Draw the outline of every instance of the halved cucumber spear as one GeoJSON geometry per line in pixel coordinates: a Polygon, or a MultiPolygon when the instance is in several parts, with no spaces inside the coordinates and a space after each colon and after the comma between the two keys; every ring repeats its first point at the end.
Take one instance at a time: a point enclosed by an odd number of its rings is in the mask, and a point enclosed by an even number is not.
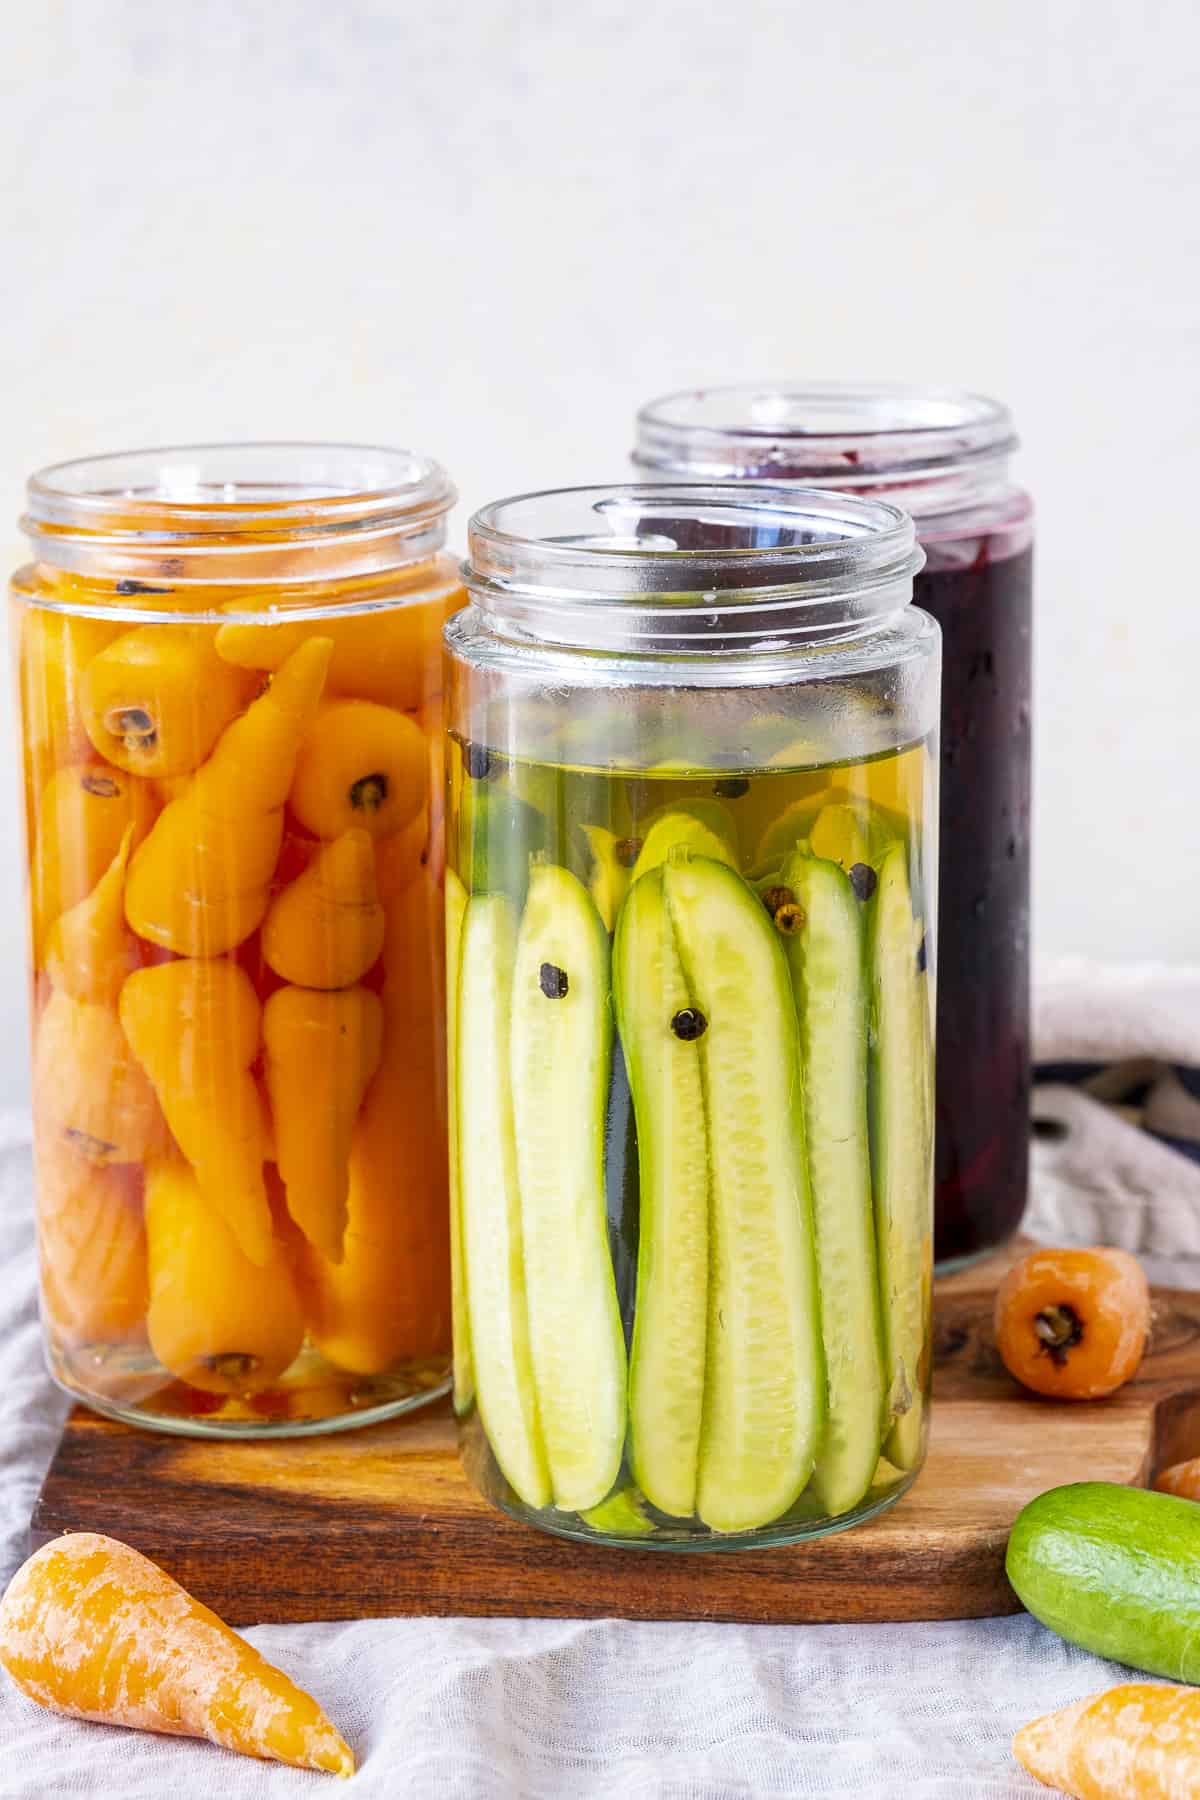
{"type": "Polygon", "coordinates": [[[889,1461],[900,1470],[912,1469],[919,1459],[923,1434],[925,1366],[932,1271],[930,1121],[928,1116],[931,1033],[927,976],[919,965],[918,931],[913,914],[905,844],[894,841],[876,864],[877,886],[868,906],[871,1031],[870,1105],[874,1196],[891,1412],[896,1416],[883,1449],[889,1461]]]}
{"type": "Polygon", "coordinates": [[[797,851],[786,860],[777,879],[775,916],[791,969],[799,1029],[805,1128],[816,1237],[829,1408],[827,1427],[809,1490],[830,1517],[855,1507],[872,1485],[885,1429],[885,1387],[867,1113],[867,984],[862,907],[846,874],[835,863],[797,851]]]}
{"type": "Polygon", "coordinates": [[[608,1495],[620,1470],[626,1423],[626,1359],[607,1231],[604,1153],[612,1038],[608,933],[591,897],[576,876],[556,865],[534,862],[517,940],[513,986],[511,1052],[513,1110],[533,1377],[555,1506],[571,1511],[593,1507],[608,1495]]]}
{"type": "Polygon", "coordinates": [[[824,1421],[825,1395],[811,1216],[799,1109],[794,1105],[797,1062],[796,1024],[786,960],[767,915],[734,869],[677,848],[635,883],[623,907],[617,934],[615,993],[638,1125],[642,1188],[642,1218],[630,1391],[631,1463],[640,1487],[654,1505],[679,1517],[695,1513],[715,1530],[733,1532],[767,1524],[789,1509],[809,1478],[824,1421]]]}
{"type": "Polygon", "coordinates": [[[619,1474],[625,1430],[625,1352],[607,1236],[603,1154],[611,1049],[608,938],[594,904],[577,877],[554,865],[534,862],[519,931],[508,900],[483,893],[468,900],[463,924],[456,1042],[458,1174],[463,1222],[467,1306],[480,1417],[499,1466],[518,1496],[530,1506],[582,1510],[606,1498],[619,1474]]]}
{"type": "Polygon", "coordinates": [[[719,800],[700,798],[680,801],[656,813],[650,820],[633,871],[634,881],[664,862],[671,853],[683,850],[724,863],[736,869],[738,864],[736,825],[729,810],[719,800]]]}
{"type": "Polygon", "coordinates": [[[457,1028],[458,1164],[467,1302],[478,1408],[484,1429],[501,1470],[520,1499],[535,1509],[551,1504],[552,1490],[538,1411],[530,1346],[510,1068],[512,986],[516,949],[516,920],[511,902],[503,895],[482,893],[467,901],[462,928],[457,1028]]]}
{"type": "Polygon", "coordinates": [[[455,1411],[461,1415],[469,1409],[475,1395],[471,1354],[462,1235],[462,1209],[459,1170],[459,1091],[457,1047],[462,928],[468,901],[467,892],[459,876],[452,869],[445,870],[445,917],[447,978],[446,1007],[448,1090],[448,1163],[450,1214],[451,1288],[453,1348],[453,1396],[455,1411]]]}

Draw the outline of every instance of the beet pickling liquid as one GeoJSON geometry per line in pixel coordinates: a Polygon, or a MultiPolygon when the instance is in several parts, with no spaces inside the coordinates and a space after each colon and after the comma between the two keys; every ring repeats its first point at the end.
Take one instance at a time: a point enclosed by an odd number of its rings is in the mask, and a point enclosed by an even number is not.
{"type": "Polygon", "coordinates": [[[1009,479],[1008,464],[1017,445],[1009,412],[995,401],[957,391],[815,384],[693,390],[652,402],[639,413],[636,466],[663,479],[789,481],[882,497],[912,514],[928,561],[914,582],[914,602],[938,620],[943,634],[937,1002],[935,1253],[941,1271],[971,1260],[1012,1236],[1026,1206],[1028,1174],[1032,503],[1009,479]]]}

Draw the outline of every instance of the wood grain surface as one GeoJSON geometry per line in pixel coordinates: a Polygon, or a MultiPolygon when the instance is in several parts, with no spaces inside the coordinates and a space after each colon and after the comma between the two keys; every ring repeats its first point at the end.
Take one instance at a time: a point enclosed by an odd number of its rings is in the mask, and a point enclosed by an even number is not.
{"type": "Polygon", "coordinates": [[[69,1420],[33,1515],[33,1544],[69,1529],[101,1530],[139,1547],[234,1624],[397,1615],[519,1615],[772,1622],[928,1620],[974,1617],[1020,1610],[1002,1571],[1006,1533],[1022,1504],[1048,1487],[1086,1478],[1138,1483],[1171,1461],[1200,1452],[1200,1294],[1157,1291],[1152,1345],[1137,1379],[1109,1401],[1071,1406],[1026,1396],[1009,1378],[993,1349],[991,1297],[1011,1252],[936,1285],[933,1427],[929,1461],[912,1491],[877,1520],[805,1545],[719,1554],[606,1549],[561,1540],[514,1522],[482,1501],[467,1483],[457,1458],[453,1420],[445,1403],[392,1424],[304,1440],[240,1443],[182,1439],[136,1431],[77,1409],[69,1420]]]}

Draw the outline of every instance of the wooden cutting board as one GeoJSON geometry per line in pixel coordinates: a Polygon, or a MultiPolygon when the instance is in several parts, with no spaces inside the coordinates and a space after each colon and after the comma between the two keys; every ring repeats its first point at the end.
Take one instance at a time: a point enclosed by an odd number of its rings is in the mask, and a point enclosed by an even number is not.
{"type": "Polygon", "coordinates": [[[77,1409],[69,1420],[32,1517],[33,1544],[66,1530],[100,1530],[138,1546],[233,1624],[398,1615],[515,1615],[772,1622],[929,1620],[974,1617],[1020,1610],[1002,1570],[1008,1528],[1024,1502],[1051,1486],[1082,1479],[1144,1483],[1156,1469],[1200,1451],[1200,1294],[1157,1291],[1152,1345],[1137,1379],[1109,1401],[1067,1407],[1025,1395],[1007,1376],[992,1345],[992,1295],[1012,1251],[936,1285],[934,1398],[931,1455],[913,1491],[876,1521],[805,1545],[721,1554],[681,1554],[578,1545],[517,1524],[478,1499],[460,1470],[450,1409],[445,1403],[389,1425],[303,1440],[239,1443],[184,1439],[135,1431],[77,1409]]]}

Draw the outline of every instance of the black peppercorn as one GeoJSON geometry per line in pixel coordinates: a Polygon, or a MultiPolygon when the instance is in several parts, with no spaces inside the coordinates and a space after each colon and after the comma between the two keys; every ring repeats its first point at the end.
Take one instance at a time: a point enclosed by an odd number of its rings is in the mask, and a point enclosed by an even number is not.
{"type": "Polygon", "coordinates": [[[860,862],[853,865],[848,872],[848,877],[856,897],[861,902],[869,901],[877,888],[878,880],[875,870],[869,865],[860,862]]]}
{"type": "Polygon", "coordinates": [[[174,590],[168,587],[158,586],[131,578],[126,578],[116,581],[116,594],[126,596],[144,594],[171,594],[174,590]]]}
{"type": "Polygon", "coordinates": [[[492,754],[486,747],[472,742],[467,742],[464,746],[463,754],[467,774],[474,780],[485,780],[492,771],[492,754]]]}
{"type": "Polygon", "coordinates": [[[549,999],[560,999],[566,996],[569,990],[569,980],[566,972],[561,968],[549,962],[542,962],[539,972],[539,984],[542,994],[549,999]]]}
{"type": "Polygon", "coordinates": [[[671,1018],[671,1028],[676,1037],[686,1042],[694,1041],[703,1035],[708,1026],[708,1021],[701,1011],[691,1008],[685,1008],[680,1010],[671,1018]]]}
{"type": "Polygon", "coordinates": [[[923,934],[916,955],[916,965],[919,973],[925,973],[927,968],[927,940],[923,934]]]}
{"type": "Polygon", "coordinates": [[[624,868],[632,868],[637,861],[643,845],[643,839],[636,837],[629,837],[616,842],[614,852],[617,863],[624,868]]]}
{"type": "Polygon", "coordinates": [[[714,785],[713,790],[714,794],[722,798],[737,799],[749,792],[750,784],[749,780],[743,777],[732,777],[717,781],[714,785]]]}

